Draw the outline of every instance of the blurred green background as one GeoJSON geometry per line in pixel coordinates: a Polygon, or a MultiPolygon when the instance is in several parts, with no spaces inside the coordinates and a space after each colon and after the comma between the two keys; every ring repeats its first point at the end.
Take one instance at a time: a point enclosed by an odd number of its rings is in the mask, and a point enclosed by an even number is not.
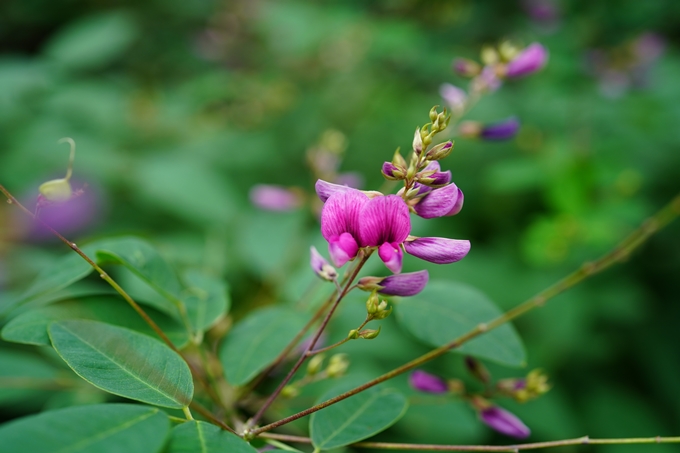
{"type": "MultiPolygon", "coordinates": [[[[437,93],[441,83],[465,84],[450,69],[454,56],[477,58],[482,46],[510,39],[522,45],[541,41],[551,53],[547,69],[533,76],[508,83],[480,103],[466,119],[492,121],[517,114],[523,126],[515,140],[499,143],[457,139],[455,152],[442,163],[465,194],[465,208],[458,216],[413,224],[418,236],[435,235],[472,240],[471,254],[457,265],[437,266],[406,257],[405,271],[428,268],[432,277],[473,283],[506,310],[536,293],[582,263],[601,255],[674,196],[680,185],[680,55],[680,3],[673,1],[447,1],[443,0],[309,1],[213,0],[86,1],[6,0],[0,4],[0,182],[29,206],[34,206],[38,184],[65,173],[68,151],[57,139],[72,136],[78,145],[74,171],[75,186],[84,188],[87,211],[75,213],[61,230],[77,242],[110,234],[133,233],[149,238],[177,268],[201,267],[231,283],[235,319],[250,308],[297,295],[296,282],[306,280],[309,243],[323,246],[314,214],[304,209],[286,213],[263,212],[250,205],[248,192],[257,182],[298,187],[312,195],[314,179],[304,157],[329,129],[341,132],[347,145],[341,170],[362,173],[367,189],[377,189],[383,182],[379,169],[398,147],[409,149],[414,127],[423,124],[431,107],[442,102],[437,93]],[[630,47],[651,32],[665,43],[661,55],[639,64],[630,61],[630,47]]],[[[536,441],[588,435],[599,437],[680,435],[680,221],[658,234],[627,262],[581,285],[516,323],[528,349],[529,369],[540,366],[550,375],[553,388],[545,397],[525,405],[504,405],[531,426],[536,441]]],[[[39,270],[65,250],[59,242],[30,226],[18,210],[0,204],[0,303],[23,290],[39,270]]],[[[443,413],[436,428],[401,424],[390,439],[447,443],[499,441],[468,414],[443,413]]],[[[595,451],[677,451],[675,446],[602,447],[595,451]]],[[[456,355],[427,368],[442,375],[460,369],[456,355]]],[[[28,409],[9,406],[1,409],[9,419],[28,409]]],[[[492,369],[500,376],[518,375],[517,370],[492,369]]]]}

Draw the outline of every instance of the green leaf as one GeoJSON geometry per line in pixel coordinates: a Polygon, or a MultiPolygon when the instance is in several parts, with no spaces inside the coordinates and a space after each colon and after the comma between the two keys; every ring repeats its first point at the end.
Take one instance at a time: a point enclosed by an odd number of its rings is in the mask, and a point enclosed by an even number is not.
{"type": "Polygon", "coordinates": [[[188,290],[191,294],[183,299],[193,331],[198,332],[202,332],[208,329],[218,320],[228,312],[231,302],[228,296],[228,288],[223,282],[217,279],[192,271],[185,274],[185,281],[188,290]]]}
{"type": "Polygon", "coordinates": [[[161,450],[169,433],[170,427],[167,415],[159,409],[139,405],[121,404],[103,404],[74,407],[46,412],[12,421],[0,427],[0,443],[3,453],[154,453],[161,450]]]}
{"type": "Polygon", "coordinates": [[[182,408],[188,406],[193,396],[193,385],[191,373],[185,361],[163,343],[145,335],[127,329],[89,320],[69,320],[54,322],[49,325],[48,332],[54,348],[65,361],[79,376],[101,389],[114,394],[155,405],[173,408],[182,408]]]}
{"type": "Polygon", "coordinates": [[[101,14],[86,16],[58,32],[48,45],[46,52],[50,57],[67,66],[75,68],[98,68],[111,62],[123,53],[137,37],[139,30],[133,19],[129,14],[122,12],[109,12],[101,14]]]}
{"type": "MultiPolygon", "coordinates": [[[[399,323],[416,337],[430,346],[437,347],[447,343],[477,327],[481,323],[487,323],[503,313],[482,293],[476,289],[465,284],[453,282],[433,281],[422,292],[415,296],[403,299],[397,304],[395,309],[399,323]]],[[[453,351],[491,360],[509,366],[524,366],[526,358],[524,348],[520,338],[511,324],[507,323],[466,343],[453,351]]]]}
{"type": "Polygon", "coordinates": [[[241,438],[212,424],[200,421],[188,421],[176,427],[172,430],[171,438],[167,453],[222,453],[226,452],[233,453],[255,453],[258,451],[241,438]]]}
{"type": "Polygon", "coordinates": [[[306,322],[305,315],[277,307],[270,307],[252,312],[245,318],[236,324],[232,330],[222,343],[219,355],[227,380],[234,385],[243,385],[254,377],[275,359],[302,328],[306,322]]]}
{"type": "Polygon", "coordinates": [[[46,390],[53,386],[55,380],[58,376],[59,370],[37,356],[28,352],[0,349],[0,406],[8,405],[23,402],[28,399],[44,397],[48,395],[46,390]]]}
{"type": "MultiPolygon", "coordinates": [[[[388,428],[401,418],[405,413],[408,405],[405,397],[395,389],[374,387],[360,393],[312,414],[310,421],[310,435],[314,446],[319,449],[326,450],[345,446],[372,436],[388,428]]],[[[353,383],[344,382],[324,394],[317,403],[321,403],[357,386],[353,383]]]]}
{"type": "MultiPolygon", "coordinates": [[[[118,326],[126,327],[157,338],[157,335],[135,311],[119,295],[101,295],[69,300],[52,305],[35,309],[22,314],[8,322],[2,330],[2,338],[7,341],[38,345],[50,345],[47,329],[50,322],[71,319],[87,319],[101,321],[118,326]]],[[[189,337],[184,326],[174,319],[151,308],[146,308],[145,312],[152,318],[175,345],[180,348],[188,343],[189,337]]]]}

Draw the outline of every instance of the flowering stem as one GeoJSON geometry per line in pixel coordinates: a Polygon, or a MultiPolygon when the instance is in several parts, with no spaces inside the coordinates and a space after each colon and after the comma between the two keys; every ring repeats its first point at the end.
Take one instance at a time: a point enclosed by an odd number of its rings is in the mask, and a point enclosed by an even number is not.
{"type": "Polygon", "coordinates": [[[100,277],[110,285],[114,290],[120,294],[123,298],[154,331],[160,337],[162,341],[176,353],[183,358],[190,368],[194,377],[200,382],[214,402],[221,406],[222,404],[219,398],[215,393],[210,385],[207,384],[198,371],[191,363],[184,358],[179,350],[156,323],[149,316],[116,281],[111,278],[103,269],[81,250],[75,243],[70,241],[33,213],[21,204],[4,186],[0,185],[0,191],[7,197],[8,203],[15,205],[25,213],[51,232],[55,236],[79,255],[98,273],[100,277]]]}
{"type": "MultiPolygon", "coordinates": [[[[315,350],[311,350],[306,353],[307,357],[328,351],[333,349],[351,340],[353,338],[347,337],[329,346],[315,350]]],[[[369,323],[372,319],[367,317],[365,321],[361,325],[355,329],[358,332],[369,323]]]]}
{"type": "Polygon", "coordinates": [[[369,251],[359,258],[358,263],[350,275],[343,289],[338,295],[334,303],[326,315],[319,328],[306,349],[284,379],[252,418],[247,423],[248,428],[254,426],[264,413],[271,405],[307,358],[310,351],[312,351],[322,333],[324,331],[340,302],[348,292],[351,285],[361,269],[372,253],[369,251]]]}
{"type": "MultiPolygon", "coordinates": [[[[361,442],[350,445],[351,447],[362,448],[397,450],[424,451],[466,451],[489,452],[513,452],[573,445],[598,445],[607,444],[611,445],[665,443],[680,443],[680,437],[662,437],[628,438],[594,439],[587,436],[577,438],[554,441],[529,443],[501,446],[479,445],[444,445],[374,442],[361,442]]],[[[261,437],[296,443],[311,443],[311,438],[291,435],[263,433],[261,437]]]]}
{"type": "Polygon", "coordinates": [[[586,263],[576,270],[555,284],[500,316],[487,323],[482,323],[472,330],[450,342],[427,353],[362,385],[312,407],[275,422],[253,430],[250,434],[256,435],[286,424],[343,400],[419,366],[429,361],[441,356],[480,335],[504,324],[538,307],[542,306],[550,299],[572,287],[589,277],[606,269],[612,265],[625,259],[651,236],[680,215],[680,195],[677,195],[672,201],[654,215],[648,219],[637,229],[609,252],[596,261],[586,263]]]}

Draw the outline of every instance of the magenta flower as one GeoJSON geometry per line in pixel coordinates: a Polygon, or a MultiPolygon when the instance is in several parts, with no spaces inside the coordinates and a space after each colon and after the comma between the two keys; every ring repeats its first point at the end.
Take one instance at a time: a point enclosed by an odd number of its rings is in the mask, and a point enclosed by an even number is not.
{"type": "Polygon", "coordinates": [[[529,428],[517,417],[508,411],[496,406],[491,406],[479,411],[480,419],[487,425],[496,431],[505,435],[516,438],[523,439],[529,436],[531,432],[529,428]]]}
{"type": "Polygon", "coordinates": [[[462,200],[459,204],[459,199],[462,199],[462,192],[453,182],[443,187],[429,191],[414,207],[416,214],[421,217],[428,219],[450,215],[454,210],[456,214],[462,207],[462,200]]]}
{"type": "Polygon", "coordinates": [[[515,117],[511,117],[502,121],[484,126],[480,132],[480,137],[486,140],[506,140],[515,136],[520,127],[519,120],[515,117]]]}
{"type": "Polygon", "coordinates": [[[281,212],[293,210],[301,205],[302,201],[299,195],[290,189],[284,187],[273,185],[268,185],[258,184],[251,188],[249,196],[252,204],[264,210],[281,212]]]}
{"type": "Polygon", "coordinates": [[[540,43],[533,43],[524,49],[511,61],[507,64],[505,76],[509,78],[515,78],[525,76],[536,72],[544,67],[548,58],[548,52],[540,43]]]}
{"type": "Polygon", "coordinates": [[[440,86],[439,92],[442,98],[448,105],[451,111],[456,112],[460,112],[465,106],[466,101],[467,97],[467,93],[463,90],[449,83],[445,83],[440,86]]]}
{"type": "Polygon", "coordinates": [[[451,173],[449,170],[442,172],[439,162],[435,161],[431,161],[421,172],[418,173],[418,180],[425,185],[436,187],[443,186],[451,182],[451,173]]]}
{"type": "Polygon", "coordinates": [[[411,387],[418,391],[432,393],[448,393],[448,385],[443,379],[437,376],[421,370],[416,370],[409,375],[409,383],[411,387]]]}
{"type": "MultiPolygon", "coordinates": [[[[463,241],[441,238],[419,238],[409,236],[411,226],[408,204],[398,195],[375,195],[372,199],[365,193],[354,189],[344,188],[333,192],[329,195],[321,213],[321,230],[323,237],[329,242],[329,253],[334,264],[339,267],[356,257],[360,247],[377,247],[379,257],[392,272],[398,273],[402,270],[403,250],[415,256],[437,264],[451,263],[462,259],[470,249],[469,241],[463,241]]],[[[327,182],[319,181],[316,187],[329,187],[327,182]]],[[[455,206],[452,204],[444,210],[442,215],[446,214],[455,206]]]]}
{"type": "Polygon", "coordinates": [[[317,250],[314,246],[310,246],[310,265],[317,276],[324,280],[329,281],[334,281],[337,277],[337,272],[325,259],[317,250]]]}

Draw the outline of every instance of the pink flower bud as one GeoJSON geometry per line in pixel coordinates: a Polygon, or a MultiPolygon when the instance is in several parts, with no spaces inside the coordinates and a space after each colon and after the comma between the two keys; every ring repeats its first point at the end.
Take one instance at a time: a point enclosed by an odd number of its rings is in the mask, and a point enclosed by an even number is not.
{"type": "Polygon", "coordinates": [[[416,390],[429,393],[448,393],[448,386],[445,380],[444,380],[439,377],[421,370],[416,370],[409,375],[409,385],[416,390]]]}
{"type": "Polygon", "coordinates": [[[544,67],[548,58],[548,52],[540,43],[533,43],[523,50],[511,61],[507,65],[505,75],[508,78],[514,78],[526,76],[538,71],[544,67]]]}
{"type": "Polygon", "coordinates": [[[264,185],[260,184],[254,186],[251,190],[249,195],[252,204],[264,210],[284,212],[293,210],[299,207],[302,203],[301,197],[296,193],[290,189],[274,185],[264,185]]]}
{"type": "Polygon", "coordinates": [[[487,425],[499,433],[512,437],[523,439],[528,437],[532,431],[517,417],[508,411],[496,406],[491,406],[479,411],[480,419],[487,425]]]}

